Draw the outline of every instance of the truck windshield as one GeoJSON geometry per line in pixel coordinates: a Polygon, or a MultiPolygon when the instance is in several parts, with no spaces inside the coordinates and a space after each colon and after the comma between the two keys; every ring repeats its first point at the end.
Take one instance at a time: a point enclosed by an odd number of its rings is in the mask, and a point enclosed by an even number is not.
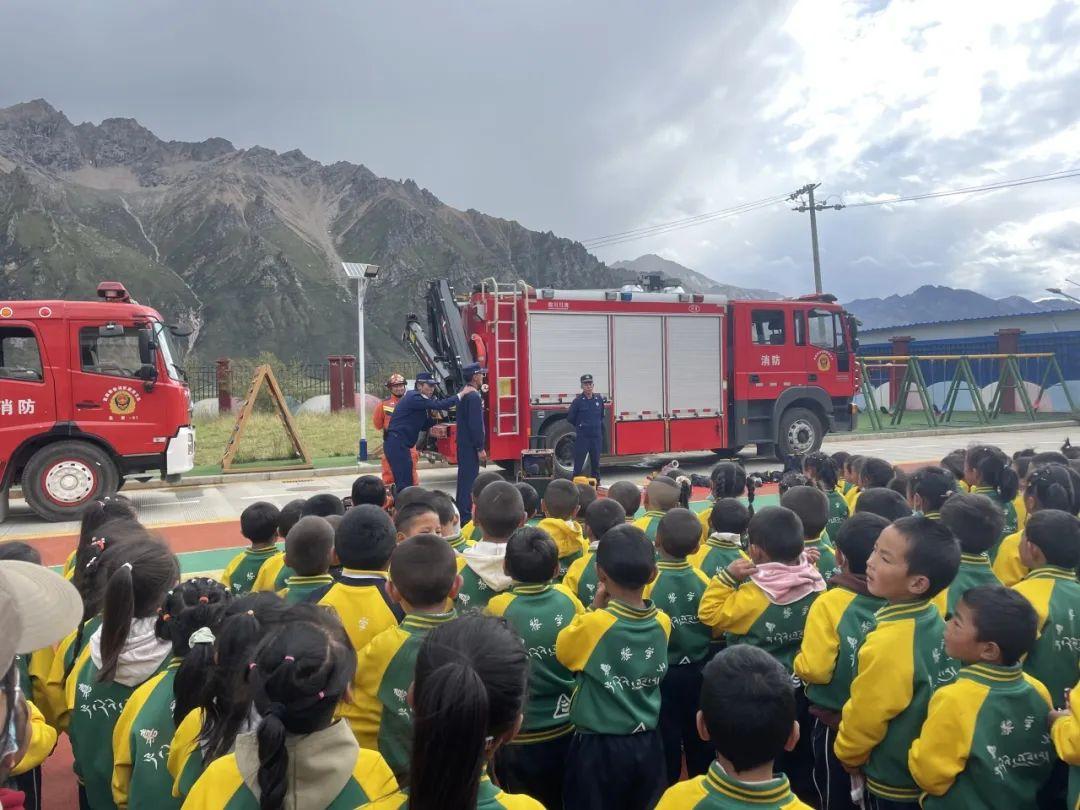
{"type": "Polygon", "coordinates": [[[186,378],[182,368],[177,361],[179,356],[167,326],[159,321],[154,321],[153,326],[155,341],[161,352],[170,378],[183,382],[186,378]]]}

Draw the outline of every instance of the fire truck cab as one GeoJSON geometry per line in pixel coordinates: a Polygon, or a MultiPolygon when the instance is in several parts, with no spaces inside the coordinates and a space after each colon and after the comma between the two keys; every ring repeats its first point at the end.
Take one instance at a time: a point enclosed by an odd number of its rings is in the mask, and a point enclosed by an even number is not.
{"type": "MultiPolygon", "coordinates": [[[[596,392],[608,399],[603,452],[612,456],[635,456],[694,451],[736,452],[749,443],[782,456],[819,449],[826,432],[851,430],[856,422],[851,400],[859,386],[854,319],[829,294],[768,301],[730,300],[723,296],[625,287],[618,290],[555,290],[485,281],[465,301],[455,301],[447,282],[434,282],[428,297],[428,330],[413,316],[404,336],[422,362],[451,390],[461,382],[457,368],[475,360],[488,367],[487,413],[489,457],[512,465],[538,436],[555,454],[557,466],[564,475],[572,465],[574,429],[565,419],[583,373],[593,374],[596,392]]],[[[453,433],[438,442],[439,452],[453,459],[453,433]]]]}
{"type": "Polygon", "coordinates": [[[0,301],[0,521],[6,516],[11,487],[19,485],[27,503],[37,515],[52,521],[77,519],[88,502],[117,492],[126,474],[159,470],[163,478],[177,476],[194,467],[194,431],[191,425],[191,397],[173,345],[173,333],[156,310],[135,303],[118,282],[103,282],[98,288],[99,302],[77,302],[56,300],[0,301]]]}

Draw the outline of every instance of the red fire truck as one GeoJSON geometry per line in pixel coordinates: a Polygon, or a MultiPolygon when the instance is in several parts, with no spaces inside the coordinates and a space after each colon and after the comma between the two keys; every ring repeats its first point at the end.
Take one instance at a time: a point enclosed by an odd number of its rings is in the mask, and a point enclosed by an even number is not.
{"type": "MultiPolygon", "coordinates": [[[[484,281],[465,300],[456,300],[447,281],[433,282],[427,298],[427,328],[411,315],[403,338],[421,361],[452,392],[462,383],[460,367],[475,360],[488,368],[486,400],[490,458],[508,467],[520,461],[522,451],[540,444],[553,449],[560,474],[571,471],[575,430],[564,418],[584,372],[594,375],[595,390],[609,400],[603,450],[611,456],[637,456],[693,451],[735,452],[749,444],[781,456],[818,449],[826,432],[852,430],[856,419],[851,399],[859,387],[856,322],[830,295],[810,295],[788,300],[730,300],[720,295],[684,293],[653,280],[616,290],[554,290],[484,281]]],[[[440,453],[454,460],[453,430],[436,444],[440,453]]]]}
{"type": "Polygon", "coordinates": [[[52,300],[0,301],[0,521],[6,516],[11,487],[19,485],[32,511],[48,520],[74,520],[89,501],[117,492],[125,475],[158,470],[163,477],[174,477],[194,467],[194,431],[191,425],[191,397],[171,339],[183,331],[166,325],[157,310],[134,303],[121,283],[104,281],[98,288],[99,302],[79,302],[52,300]]]}

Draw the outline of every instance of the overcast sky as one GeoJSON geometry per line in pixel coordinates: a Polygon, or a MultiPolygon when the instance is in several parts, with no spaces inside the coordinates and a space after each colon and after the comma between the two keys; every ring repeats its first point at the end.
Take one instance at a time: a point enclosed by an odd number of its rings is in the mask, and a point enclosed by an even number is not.
{"type": "MultiPolygon", "coordinates": [[[[164,139],[228,138],[240,147],[298,148],[318,161],[356,161],[391,179],[411,177],[446,201],[582,240],[687,217],[777,195],[816,180],[829,202],[856,202],[1056,171],[1080,165],[1080,3],[1049,0],[890,2],[886,0],[683,1],[405,2],[250,0],[4,0],[0,6],[0,107],[42,96],[77,122],[118,116],[136,118],[164,139]]],[[[1071,273],[1080,282],[1080,177],[981,195],[822,213],[819,217],[825,285],[844,299],[909,291],[923,283],[945,283],[991,294],[1037,297],[1071,273]]],[[[597,250],[608,262],[654,252],[727,282],[801,293],[813,285],[808,217],[780,206],[597,250]]]]}

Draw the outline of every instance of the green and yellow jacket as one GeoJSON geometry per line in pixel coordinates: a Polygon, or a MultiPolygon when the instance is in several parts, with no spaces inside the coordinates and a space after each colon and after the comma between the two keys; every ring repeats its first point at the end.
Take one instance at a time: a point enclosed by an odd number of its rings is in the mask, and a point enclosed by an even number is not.
{"type": "Polygon", "coordinates": [[[283,550],[270,558],[259,570],[252,591],[257,592],[278,592],[286,587],[286,580],[290,577],[295,576],[296,572],[291,568],[285,565],[285,558],[283,550]]]}
{"type": "Polygon", "coordinates": [[[326,588],[334,582],[333,577],[329,574],[307,576],[291,575],[285,579],[285,587],[277,593],[289,604],[295,604],[309,601],[313,594],[325,592],[326,588]]]}
{"type": "Polygon", "coordinates": [[[231,560],[224,569],[220,580],[235,595],[240,595],[248,593],[254,589],[256,581],[262,567],[273,558],[283,554],[274,545],[261,549],[250,548],[246,549],[231,560]]]}
{"type": "Polygon", "coordinates": [[[979,664],[962,667],[956,681],[937,690],[931,699],[926,720],[908,755],[908,767],[915,781],[924,792],[920,803],[925,810],[973,810],[977,808],[1035,808],[1037,793],[1052,769],[1052,747],[1046,731],[1047,717],[1052,707],[1049,694],[1041,683],[1022,672],[1020,667],[979,664]]]}
{"type": "Polygon", "coordinates": [[[964,553],[961,557],[961,562],[957,575],[947,589],[946,608],[946,616],[951,616],[955,609],[956,604],[967,590],[978,586],[995,584],[1000,585],[1000,581],[995,574],[988,554],[972,554],[964,553]]]}
{"type": "Polygon", "coordinates": [[[171,796],[172,779],[167,769],[168,750],[175,731],[172,715],[173,683],[181,660],[175,659],[168,664],[167,668],[135,689],[120,715],[112,735],[113,757],[112,792],[114,800],[118,808],[145,808],[149,810],[179,808],[182,803],[171,796]]]}
{"type": "Polygon", "coordinates": [[[849,516],[849,509],[840,491],[833,490],[826,493],[829,504],[829,517],[826,525],[825,536],[834,546],[839,529],[849,516]]]}
{"type": "Polygon", "coordinates": [[[660,519],[664,516],[665,512],[656,510],[648,510],[641,517],[634,520],[632,525],[643,530],[651,544],[655,543],[658,526],[660,519]]]}
{"type": "Polygon", "coordinates": [[[671,631],[668,644],[668,666],[677,666],[703,662],[707,657],[713,633],[711,628],[701,623],[698,614],[701,599],[708,586],[709,578],[685,559],[680,561],[661,560],[657,563],[658,573],[656,579],[645,588],[644,597],[651,600],[657,608],[667,614],[671,622],[671,631]]]}
{"type": "Polygon", "coordinates": [[[568,567],[562,582],[579,600],[586,607],[591,606],[599,583],[596,569],[595,550],[597,543],[591,543],[588,550],[568,567]]]}
{"type": "Polygon", "coordinates": [[[543,518],[536,527],[546,532],[554,541],[558,550],[559,564],[559,580],[564,577],[570,565],[582,557],[588,549],[588,543],[585,538],[580,524],[572,520],[549,518],[543,518]]]}
{"type": "Polygon", "coordinates": [[[743,549],[741,535],[730,533],[713,532],[703,541],[697,551],[688,558],[692,565],[700,570],[708,577],[712,577],[724,570],[733,562],[738,559],[750,559],[743,549]]]}
{"type": "Polygon", "coordinates": [[[665,792],[655,810],[812,810],[811,806],[802,802],[792,791],[787,777],[779,773],[769,781],[749,783],[736,780],[728,775],[718,762],[713,762],[706,774],[679,782],[665,792]]]}
{"type": "Polygon", "coordinates": [[[1071,690],[1067,703],[1069,711],[1068,715],[1057,718],[1051,729],[1051,736],[1055,751],[1058,757],[1069,766],[1067,809],[1074,810],[1080,809],[1080,683],[1071,690]]]}
{"type": "Polygon", "coordinates": [[[1035,570],[1013,587],[1031,602],[1038,616],[1038,636],[1035,647],[1024,661],[1024,670],[1043,683],[1053,696],[1061,696],[1076,683],[1077,673],[1080,668],[1080,585],[1073,570],[1051,566],[1046,566],[1035,570]]]}
{"type": "MultiPolygon", "coordinates": [[[[479,785],[475,810],[545,810],[540,802],[525,794],[509,794],[492,784],[488,777],[483,776],[479,785]]],[[[408,810],[408,792],[403,790],[361,806],[366,810],[408,810]]]]}

